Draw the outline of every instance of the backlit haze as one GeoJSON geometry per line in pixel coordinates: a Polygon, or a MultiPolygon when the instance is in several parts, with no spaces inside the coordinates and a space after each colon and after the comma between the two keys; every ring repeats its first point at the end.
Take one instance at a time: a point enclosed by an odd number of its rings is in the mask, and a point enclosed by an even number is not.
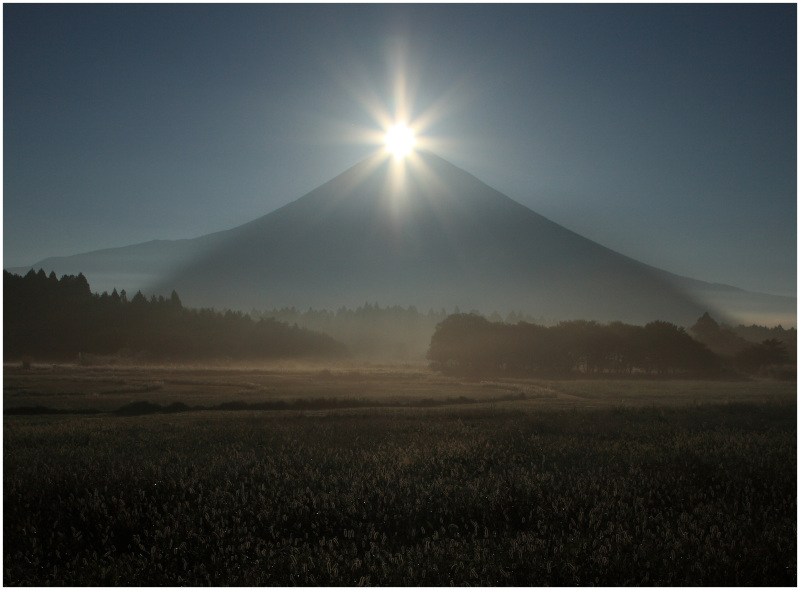
{"type": "MultiPolygon", "coordinates": [[[[162,239],[191,238],[241,225],[293,201],[386,146],[386,136],[412,129],[415,144],[401,149],[428,149],[543,216],[625,255],[678,274],[755,291],[796,295],[796,5],[773,5],[34,5],[4,4],[4,267],[25,266],[45,258],[162,239]]],[[[397,162],[414,165],[412,155],[397,162]]]]}

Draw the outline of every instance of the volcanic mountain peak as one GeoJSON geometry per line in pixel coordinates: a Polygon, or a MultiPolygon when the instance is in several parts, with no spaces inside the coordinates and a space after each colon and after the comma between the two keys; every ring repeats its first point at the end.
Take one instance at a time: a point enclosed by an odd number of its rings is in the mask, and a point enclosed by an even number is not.
{"type": "Polygon", "coordinates": [[[253,225],[266,218],[293,215],[301,216],[308,222],[324,219],[331,221],[330,215],[343,215],[352,216],[362,212],[372,215],[391,215],[397,218],[412,217],[416,214],[426,214],[445,209],[452,213],[455,208],[475,215],[482,208],[497,207],[502,199],[506,205],[517,205],[514,201],[487,186],[476,178],[430,152],[419,151],[405,160],[399,161],[377,154],[360,162],[304,196],[271,213],[244,226],[253,225]]]}
{"type": "MultiPolygon", "coordinates": [[[[162,294],[175,289],[187,305],[249,310],[288,306],[324,308],[356,307],[367,301],[388,305],[414,305],[419,308],[476,309],[486,312],[519,310],[552,319],[589,318],[603,321],[618,320],[641,323],[660,318],[690,326],[705,310],[724,320],[726,310],[713,307],[715,290],[706,283],[678,277],[636,261],[582,237],[532,211],[431,152],[417,151],[400,161],[382,154],[367,158],[297,200],[237,228],[186,241],[144,244],[40,263],[59,272],[84,272],[94,288],[105,289],[103,277],[148,273],[153,279],[146,285],[114,285],[162,294]],[[702,294],[702,304],[687,293],[692,291],[702,294]]],[[[771,304],[794,311],[794,301],[773,299],[771,304]]]]}
{"type": "Polygon", "coordinates": [[[680,315],[688,321],[697,318],[703,309],[674,290],[658,272],[575,234],[537,214],[430,152],[419,152],[403,161],[377,156],[366,159],[301,198],[272,213],[226,233],[225,242],[158,283],[158,290],[176,288],[185,300],[198,297],[206,304],[261,308],[285,305],[324,307],[355,306],[369,300],[389,304],[509,311],[522,308],[548,317],[646,320],[680,315]]]}

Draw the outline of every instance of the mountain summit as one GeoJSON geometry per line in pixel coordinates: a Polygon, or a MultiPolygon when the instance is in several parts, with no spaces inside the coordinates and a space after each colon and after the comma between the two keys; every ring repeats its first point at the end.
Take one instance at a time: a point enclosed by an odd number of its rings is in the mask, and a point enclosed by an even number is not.
{"type": "Polygon", "coordinates": [[[722,292],[731,300],[738,290],[679,277],[631,259],[587,239],[547,219],[488,186],[466,172],[430,152],[419,151],[400,162],[380,154],[366,159],[304,196],[271,213],[239,227],[191,240],[156,242],[44,261],[37,266],[62,272],[84,272],[96,289],[93,274],[103,279],[124,274],[138,276],[139,284],[118,286],[142,288],[149,293],[168,293],[175,288],[186,305],[249,310],[288,306],[335,309],[341,306],[355,307],[366,302],[417,307],[507,312],[515,309],[553,320],[579,318],[640,323],[658,319],[689,325],[706,310],[726,319],[725,309],[715,309],[708,294],[722,292]],[[706,294],[701,304],[690,292],[706,294]]]}
{"type": "Polygon", "coordinates": [[[303,197],[274,212],[231,231],[215,247],[154,285],[158,292],[175,288],[185,300],[205,305],[261,308],[287,305],[333,309],[343,305],[354,307],[367,301],[390,305],[415,305],[422,309],[442,307],[507,312],[515,308],[549,318],[621,319],[642,322],[658,318],[691,321],[705,310],[673,287],[666,275],[588,240],[544,218],[430,152],[420,152],[401,162],[378,155],[359,163],[303,197]]]}

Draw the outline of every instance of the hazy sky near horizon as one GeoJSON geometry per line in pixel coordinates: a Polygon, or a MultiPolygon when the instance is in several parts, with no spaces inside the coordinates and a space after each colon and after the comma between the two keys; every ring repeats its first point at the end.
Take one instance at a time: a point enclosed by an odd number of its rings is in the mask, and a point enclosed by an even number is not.
{"type": "Polygon", "coordinates": [[[762,292],[795,295],[797,280],[797,188],[796,5],[776,5],[318,5],[100,5],[4,4],[3,267],[30,265],[44,258],[161,239],[191,238],[243,224],[300,197],[380,149],[364,140],[366,130],[382,131],[374,111],[393,113],[404,103],[434,151],[496,189],[563,226],[633,258],[681,275],[762,292]]]}

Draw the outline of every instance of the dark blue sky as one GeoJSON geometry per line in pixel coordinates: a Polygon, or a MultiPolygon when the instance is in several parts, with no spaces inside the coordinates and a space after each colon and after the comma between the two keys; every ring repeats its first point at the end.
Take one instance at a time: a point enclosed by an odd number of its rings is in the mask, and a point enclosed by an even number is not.
{"type": "Polygon", "coordinates": [[[796,5],[34,5],[4,4],[4,267],[30,264],[42,258],[160,239],[188,238],[240,225],[298,198],[372,153],[378,147],[363,141],[363,129],[381,130],[371,113],[377,108],[394,113],[397,73],[404,72],[412,120],[425,116],[425,134],[435,152],[544,216],[620,252],[678,274],[770,293],[795,294],[797,261],[796,94],[796,5]]]}

